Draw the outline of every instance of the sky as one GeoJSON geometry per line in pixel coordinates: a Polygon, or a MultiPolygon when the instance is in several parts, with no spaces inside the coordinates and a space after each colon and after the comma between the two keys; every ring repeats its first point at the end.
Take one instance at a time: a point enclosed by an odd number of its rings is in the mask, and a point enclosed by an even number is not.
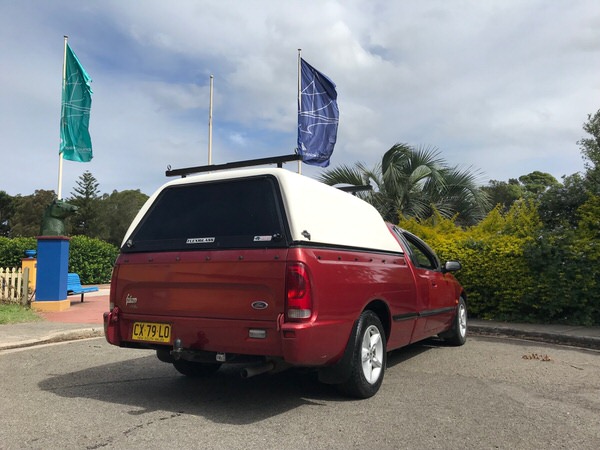
{"type": "MultiPolygon", "coordinates": [[[[361,162],[372,168],[395,143],[437,148],[447,164],[476,172],[482,185],[492,180],[506,181],[534,171],[548,172],[557,178],[582,171],[584,164],[577,141],[586,135],[582,127],[588,116],[600,109],[600,3],[596,0],[445,0],[229,1],[37,0],[0,0],[0,189],[11,195],[30,195],[37,189],[58,190],[58,153],[64,35],[69,35],[69,44],[94,82],[90,126],[94,157],[90,163],[64,161],[62,195],[68,199],[81,175],[89,170],[98,181],[101,194],[136,188],[149,195],[168,180],[164,170],[208,164],[209,79],[214,75],[212,162],[216,164],[295,153],[297,131],[297,54],[302,48],[302,57],[336,83],[340,118],[337,140],[329,168],[361,162]]],[[[302,174],[316,178],[324,169],[303,164],[302,174]]],[[[285,167],[296,171],[295,162],[285,167]]]]}

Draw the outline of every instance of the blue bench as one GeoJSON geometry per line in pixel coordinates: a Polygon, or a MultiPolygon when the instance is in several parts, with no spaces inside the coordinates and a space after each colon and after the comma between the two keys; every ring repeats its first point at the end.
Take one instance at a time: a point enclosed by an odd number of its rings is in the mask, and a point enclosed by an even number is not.
{"type": "Polygon", "coordinates": [[[95,292],[99,290],[97,286],[83,287],[81,284],[79,275],[76,273],[68,273],[67,284],[67,295],[81,294],[81,302],[85,301],[84,300],[84,294],[90,292],[95,292]]]}

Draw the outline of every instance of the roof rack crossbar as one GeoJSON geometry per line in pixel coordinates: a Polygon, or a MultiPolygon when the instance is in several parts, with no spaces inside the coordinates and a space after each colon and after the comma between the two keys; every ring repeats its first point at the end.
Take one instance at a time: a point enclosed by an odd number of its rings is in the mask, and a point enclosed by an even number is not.
{"type": "Polygon", "coordinates": [[[355,196],[357,192],[366,191],[370,191],[374,188],[370,185],[354,185],[350,186],[340,186],[336,188],[342,191],[351,193],[355,196]]]}
{"type": "Polygon", "coordinates": [[[282,167],[283,163],[293,161],[301,160],[301,155],[297,154],[291,154],[293,155],[288,155],[240,161],[215,165],[198,166],[171,170],[170,166],[165,173],[166,177],[176,176],[180,176],[184,177],[189,174],[209,172],[246,167],[270,164],[277,164],[278,169],[282,167]]]}

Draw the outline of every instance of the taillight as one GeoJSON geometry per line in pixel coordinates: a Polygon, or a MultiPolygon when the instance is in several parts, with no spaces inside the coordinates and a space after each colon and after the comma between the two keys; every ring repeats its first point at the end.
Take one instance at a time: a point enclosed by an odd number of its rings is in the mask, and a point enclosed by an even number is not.
{"type": "Polygon", "coordinates": [[[119,307],[114,307],[111,312],[110,317],[110,321],[115,323],[119,321],[120,310],[119,307]]]}
{"type": "Polygon", "coordinates": [[[105,337],[107,341],[111,344],[115,345],[119,345],[121,340],[119,330],[120,309],[118,307],[114,307],[111,312],[105,312],[103,317],[104,321],[104,327],[105,337]]]}
{"type": "Polygon", "coordinates": [[[288,263],[286,277],[286,291],[287,295],[286,312],[287,319],[293,321],[300,321],[310,318],[312,314],[312,293],[310,280],[307,268],[303,263],[288,263]]]}

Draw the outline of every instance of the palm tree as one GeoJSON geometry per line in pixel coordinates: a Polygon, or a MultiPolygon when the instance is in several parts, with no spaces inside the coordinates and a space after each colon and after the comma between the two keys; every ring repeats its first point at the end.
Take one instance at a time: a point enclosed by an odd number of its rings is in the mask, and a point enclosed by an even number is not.
{"type": "Polygon", "coordinates": [[[371,185],[374,190],[358,192],[357,195],[373,205],[387,221],[397,222],[400,215],[420,219],[429,218],[436,210],[441,216],[449,218],[457,216],[457,223],[467,225],[475,223],[483,218],[491,208],[488,195],[476,185],[477,174],[470,171],[448,166],[437,149],[430,147],[421,147],[413,148],[406,144],[396,144],[383,155],[382,161],[372,169],[368,169],[363,163],[357,163],[352,167],[345,165],[324,172],[319,179],[329,185],[345,184],[358,185],[371,185]]]}

